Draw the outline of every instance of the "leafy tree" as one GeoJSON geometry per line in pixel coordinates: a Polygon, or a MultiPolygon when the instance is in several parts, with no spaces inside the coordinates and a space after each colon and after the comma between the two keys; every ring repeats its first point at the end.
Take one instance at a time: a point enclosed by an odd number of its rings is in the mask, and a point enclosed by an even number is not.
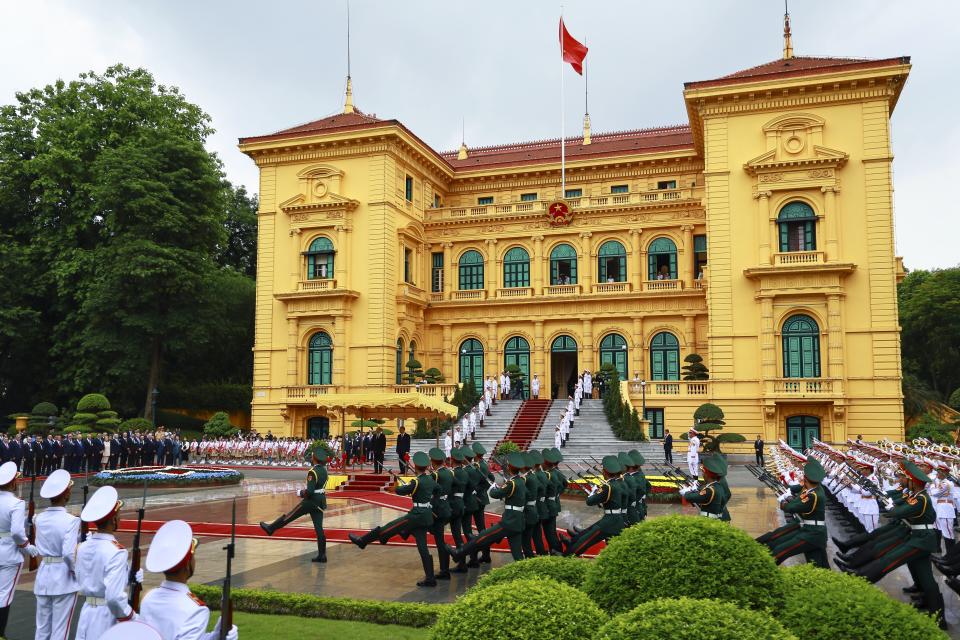
{"type": "Polygon", "coordinates": [[[938,399],[936,393],[914,372],[904,371],[902,381],[903,402],[905,417],[909,420],[915,419],[929,411],[936,403],[938,399]]]}
{"type": "Polygon", "coordinates": [[[960,370],[955,366],[960,357],[960,267],[939,270],[911,272],[898,287],[898,296],[901,331],[902,355],[904,371],[915,374],[922,382],[934,392],[938,400],[944,402],[948,400],[951,393],[960,386],[960,370]]]}
{"type": "Polygon", "coordinates": [[[226,217],[225,221],[226,237],[218,256],[218,263],[250,278],[254,278],[256,274],[257,221],[258,195],[248,195],[244,186],[234,187],[226,183],[226,217]]]}
{"type": "Polygon", "coordinates": [[[220,437],[231,437],[239,433],[240,429],[230,423],[229,416],[226,412],[221,411],[214,414],[203,426],[203,432],[205,436],[220,437]]]}
{"type": "Polygon", "coordinates": [[[734,433],[712,434],[711,431],[718,431],[723,429],[724,421],[724,413],[720,407],[711,403],[703,403],[694,413],[695,427],[701,440],[704,452],[721,453],[721,443],[732,443],[743,442],[747,439],[742,434],[734,433]]]}
{"type": "Polygon", "coordinates": [[[924,438],[933,442],[941,444],[953,444],[956,439],[956,431],[960,425],[944,423],[933,414],[927,413],[921,416],[919,420],[906,430],[907,441],[911,441],[915,439],[924,438]]]}
{"type": "Polygon", "coordinates": [[[956,410],[960,411],[960,387],[957,387],[950,396],[947,404],[952,408],[956,410]]]}
{"type": "Polygon", "coordinates": [[[436,384],[444,382],[444,377],[441,371],[434,367],[432,367],[427,369],[424,373],[424,379],[427,384],[436,384]]]}
{"type": "Polygon", "coordinates": [[[422,364],[414,358],[411,358],[405,365],[406,370],[405,375],[407,384],[416,384],[424,380],[424,372],[422,368],[422,364]]]}
{"type": "Polygon", "coordinates": [[[683,379],[690,381],[701,381],[709,379],[708,368],[703,363],[703,358],[698,354],[692,353],[683,358],[688,364],[682,367],[684,372],[683,379]]]}

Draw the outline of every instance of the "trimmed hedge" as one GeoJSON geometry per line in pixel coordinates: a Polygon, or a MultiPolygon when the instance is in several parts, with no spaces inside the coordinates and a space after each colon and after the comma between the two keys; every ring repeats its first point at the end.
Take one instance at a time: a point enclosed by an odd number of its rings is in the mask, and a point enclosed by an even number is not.
{"type": "Polygon", "coordinates": [[[56,416],[59,414],[59,409],[53,403],[47,402],[41,402],[34,406],[31,412],[31,417],[36,416],[41,416],[45,417],[56,416]]]}
{"type": "Polygon", "coordinates": [[[783,604],[785,589],[782,575],[766,547],[756,542],[744,532],[720,521],[700,517],[676,515],[651,519],[628,528],[611,540],[588,568],[583,588],[603,609],[612,614],[628,611],[640,604],[668,594],[674,597],[706,598],[730,601],[747,608],[772,611],[783,604]]]}
{"type": "Polygon", "coordinates": [[[506,582],[483,589],[471,589],[454,603],[443,608],[428,637],[432,640],[489,640],[493,638],[548,638],[552,640],[581,640],[592,637],[598,627],[607,621],[605,614],[581,591],[550,579],[525,579],[506,582]]]}
{"type": "Polygon", "coordinates": [[[640,605],[627,613],[618,615],[600,629],[594,640],[659,640],[665,638],[672,640],[798,640],[787,629],[766,613],[743,609],[731,603],[716,600],[680,598],[654,600],[640,605]]]}
{"type": "MultiPolygon", "coordinates": [[[[411,627],[427,627],[433,625],[439,614],[447,605],[438,605],[418,603],[385,602],[278,592],[265,590],[241,589],[233,588],[231,592],[235,611],[258,613],[368,622],[378,624],[393,624],[411,627]]],[[[191,590],[213,610],[219,609],[222,590],[220,586],[200,585],[190,585],[191,590]]]]}
{"type": "Polygon", "coordinates": [[[106,411],[111,410],[111,406],[105,395],[93,393],[83,396],[78,402],[77,407],[77,411],[81,413],[98,413],[102,411],[106,411]]]}
{"type": "Polygon", "coordinates": [[[123,432],[130,431],[153,431],[153,423],[149,420],[139,417],[124,420],[120,425],[119,430],[123,432]]]}
{"type": "Polygon", "coordinates": [[[582,587],[589,561],[581,558],[569,557],[539,556],[519,562],[513,562],[494,569],[482,575],[473,589],[479,589],[519,579],[549,578],[576,588],[582,587]]]}
{"type": "Polygon", "coordinates": [[[777,619],[796,635],[807,640],[825,639],[862,640],[881,638],[904,640],[925,640],[945,637],[932,617],[921,613],[908,604],[898,601],[862,578],[805,564],[783,569],[787,603],[779,611],[777,619]]]}

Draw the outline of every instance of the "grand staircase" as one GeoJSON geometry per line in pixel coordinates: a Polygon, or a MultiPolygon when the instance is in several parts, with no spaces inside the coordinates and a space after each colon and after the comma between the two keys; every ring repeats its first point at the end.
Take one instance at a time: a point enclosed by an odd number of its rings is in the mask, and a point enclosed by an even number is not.
{"type": "Polygon", "coordinates": [[[366,473],[362,471],[354,473],[349,473],[347,481],[338,487],[339,491],[349,490],[350,491],[380,491],[384,490],[392,484],[391,477],[387,474],[377,474],[372,471],[366,473]]]}
{"type": "MultiPolygon", "coordinates": [[[[522,404],[521,400],[500,400],[491,409],[492,416],[485,417],[483,429],[478,426],[476,433],[476,442],[480,442],[488,452],[492,452],[496,443],[502,440],[513,422],[522,404]]],[[[427,451],[436,445],[436,441],[433,437],[428,439],[411,439],[411,455],[418,451],[427,451]]],[[[388,467],[397,468],[396,455],[394,447],[389,447],[386,456],[388,467]]],[[[442,448],[445,433],[440,433],[440,444],[442,448]]]]}
{"type": "Polygon", "coordinates": [[[552,402],[548,400],[528,400],[523,402],[512,423],[504,436],[495,446],[506,440],[513,441],[521,450],[525,450],[538,438],[552,402]]]}

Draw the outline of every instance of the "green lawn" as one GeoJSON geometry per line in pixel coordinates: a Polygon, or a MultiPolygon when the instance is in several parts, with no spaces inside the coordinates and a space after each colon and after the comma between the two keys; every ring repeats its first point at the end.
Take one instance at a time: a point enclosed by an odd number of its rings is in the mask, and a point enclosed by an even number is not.
{"type": "MultiPolygon", "coordinates": [[[[427,638],[429,630],[425,628],[416,628],[394,625],[382,625],[370,623],[279,615],[256,614],[240,612],[234,612],[234,623],[238,628],[241,640],[274,640],[278,638],[294,638],[298,640],[315,640],[335,638],[343,638],[351,640],[423,640],[427,638]]],[[[218,612],[211,612],[211,631],[219,615],[218,612]]]]}

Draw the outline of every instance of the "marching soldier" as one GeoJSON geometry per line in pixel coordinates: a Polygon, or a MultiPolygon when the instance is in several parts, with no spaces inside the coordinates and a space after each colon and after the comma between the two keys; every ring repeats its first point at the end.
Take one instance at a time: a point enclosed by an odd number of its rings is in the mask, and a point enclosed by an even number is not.
{"type": "MultiPolygon", "coordinates": [[[[104,486],[97,490],[90,498],[81,513],[81,520],[96,526],[97,531],[93,533],[77,548],[75,565],[76,577],[85,600],[79,619],[76,640],[97,640],[114,624],[131,620],[135,614],[128,602],[126,590],[129,572],[127,550],[115,539],[114,534],[119,525],[119,514],[122,504],[114,487],[104,486]]],[[[136,575],[137,582],[142,582],[142,568],[136,575]]]]}
{"type": "Polygon", "coordinates": [[[620,481],[622,482],[625,496],[625,502],[623,506],[623,516],[625,528],[638,522],[637,504],[638,488],[636,479],[633,477],[634,465],[632,457],[626,452],[619,452],[618,459],[625,472],[621,475],[620,481]]]}
{"type": "MultiPolygon", "coordinates": [[[[486,528],[485,517],[485,507],[490,504],[489,488],[493,485],[495,479],[483,457],[487,452],[481,443],[475,442],[470,449],[465,449],[465,455],[469,456],[472,448],[473,463],[466,467],[471,480],[472,496],[465,496],[464,533],[468,539],[471,535],[471,527],[467,517],[471,518],[478,534],[486,528]],[[476,509],[472,510],[473,499],[476,501],[476,509]]],[[[480,563],[491,564],[489,547],[479,552],[475,552],[468,563],[468,567],[478,567],[480,563]]]]}
{"type": "Polygon", "coordinates": [[[16,482],[19,475],[16,463],[9,461],[0,466],[0,636],[4,636],[10,608],[24,560],[24,553],[35,556],[39,553],[36,548],[30,544],[25,530],[26,508],[24,502],[13,494],[16,482]]]}
{"type": "Polygon", "coordinates": [[[326,541],[323,525],[323,518],[324,512],[327,507],[326,494],[326,485],[328,478],[327,463],[332,457],[332,453],[325,442],[320,442],[309,451],[309,458],[313,465],[308,473],[306,488],[297,492],[298,496],[302,498],[301,502],[290,512],[281,516],[271,523],[260,522],[260,526],[267,534],[272,536],[274,532],[305,515],[309,514],[312,520],[317,537],[318,555],[311,561],[321,563],[326,563],[326,541]]]}
{"type": "MultiPolygon", "coordinates": [[[[522,540],[523,553],[525,558],[531,558],[535,556],[533,543],[536,530],[539,526],[539,515],[537,510],[539,486],[539,481],[535,474],[532,456],[526,451],[519,454],[523,461],[522,479],[525,484],[525,493],[526,499],[524,513],[525,525],[522,540]]],[[[539,548],[542,552],[542,541],[539,548]]]]}
{"type": "MultiPolygon", "coordinates": [[[[446,551],[445,539],[444,535],[446,527],[449,523],[455,540],[459,539],[459,524],[454,524],[452,520],[455,475],[446,465],[446,458],[442,449],[434,447],[429,450],[428,455],[433,468],[433,478],[437,486],[437,490],[431,498],[434,518],[429,530],[437,546],[440,571],[436,574],[435,579],[449,580],[451,573],[449,566],[449,555],[446,551]]],[[[458,567],[452,572],[459,573],[466,573],[466,567],[458,567]]],[[[406,537],[410,534],[405,532],[402,536],[406,537]]],[[[454,449],[451,454],[458,450],[454,449]]]]}
{"type": "Polygon", "coordinates": [[[698,507],[701,516],[719,520],[723,519],[723,512],[727,499],[727,495],[720,480],[727,473],[727,463],[723,457],[716,455],[705,455],[702,459],[702,463],[705,485],[701,490],[692,487],[681,493],[683,499],[698,507]]]}
{"type": "Polygon", "coordinates": [[[79,588],[75,575],[75,554],[79,540],[80,519],[68,513],[65,507],[69,501],[73,484],[69,472],[62,469],[53,472],[41,486],[40,497],[50,500],[50,507],[35,517],[36,531],[36,545],[42,558],[34,586],[37,601],[36,614],[36,640],[59,640],[69,636],[73,613],[79,588]]]}
{"type": "Polygon", "coordinates": [[[781,509],[786,513],[792,513],[800,517],[800,528],[783,537],[771,550],[778,565],[790,557],[802,553],[806,556],[807,561],[819,567],[829,569],[826,553],[827,537],[825,518],[825,495],[821,483],[826,474],[825,470],[817,460],[811,458],[804,466],[803,490],[798,494],[782,502],[781,509]]]}
{"type": "MultiPolygon", "coordinates": [[[[469,536],[470,517],[465,515],[465,497],[470,488],[470,479],[468,471],[464,467],[465,458],[463,448],[456,448],[451,451],[451,459],[453,467],[452,473],[448,468],[447,472],[451,474],[449,500],[450,509],[449,520],[451,533],[455,546],[462,546],[469,536]],[[464,532],[464,520],[468,531],[464,532]]],[[[468,570],[465,561],[461,559],[450,573],[464,573],[468,570]]],[[[445,553],[445,539],[436,540],[440,554],[445,553]]],[[[443,482],[437,481],[443,488],[443,482]]]]}
{"type": "Polygon", "coordinates": [[[600,485],[591,489],[585,503],[589,506],[597,506],[603,509],[604,515],[590,527],[579,531],[567,531],[572,537],[562,536],[561,540],[565,546],[564,555],[580,555],[602,540],[606,540],[620,533],[623,528],[622,508],[620,507],[622,499],[622,485],[618,482],[611,482],[623,472],[617,456],[607,455],[602,460],[603,479],[600,485]]]}
{"type": "Polygon", "coordinates": [[[349,534],[350,540],[362,549],[375,540],[385,544],[393,536],[408,533],[414,536],[424,569],[425,578],[416,584],[422,587],[435,587],[437,583],[434,574],[432,557],[427,546],[426,535],[433,523],[434,518],[432,498],[437,489],[437,485],[432,473],[427,471],[431,461],[425,452],[417,452],[412,459],[418,475],[411,483],[401,483],[396,489],[397,495],[409,495],[412,499],[412,506],[407,514],[396,519],[383,526],[376,527],[362,536],[349,534]]]}
{"type": "MultiPolygon", "coordinates": [[[[187,584],[195,572],[196,562],[195,554],[198,543],[189,524],[181,520],[172,520],[161,526],[151,542],[146,559],[147,570],[157,573],[163,573],[165,578],[158,588],[153,589],[144,597],[138,618],[158,630],[164,640],[196,639],[201,640],[217,640],[220,636],[220,619],[211,632],[206,632],[210,615],[209,607],[191,592],[187,584]]],[[[234,624],[226,635],[227,640],[238,640],[238,631],[234,624]]]]}
{"type": "Polygon", "coordinates": [[[549,481],[548,475],[543,469],[544,460],[541,452],[537,450],[531,450],[528,455],[534,465],[530,473],[536,477],[537,485],[537,504],[536,504],[538,520],[533,532],[533,542],[537,555],[545,555],[549,553],[549,549],[544,544],[544,532],[543,523],[550,518],[549,509],[546,505],[549,481]]]}
{"type": "Polygon", "coordinates": [[[646,477],[642,469],[645,459],[639,451],[635,449],[628,452],[634,464],[634,469],[633,476],[636,482],[637,488],[637,500],[636,509],[638,522],[642,522],[646,519],[647,511],[646,498],[652,490],[652,486],[646,477]]]}
{"type": "Polygon", "coordinates": [[[541,525],[547,545],[551,554],[562,554],[563,549],[557,536],[556,519],[561,510],[560,498],[566,489],[568,483],[566,478],[557,466],[563,459],[558,448],[552,449],[544,449],[541,454],[544,461],[546,480],[545,505],[547,510],[547,517],[541,521],[541,525]]]}

